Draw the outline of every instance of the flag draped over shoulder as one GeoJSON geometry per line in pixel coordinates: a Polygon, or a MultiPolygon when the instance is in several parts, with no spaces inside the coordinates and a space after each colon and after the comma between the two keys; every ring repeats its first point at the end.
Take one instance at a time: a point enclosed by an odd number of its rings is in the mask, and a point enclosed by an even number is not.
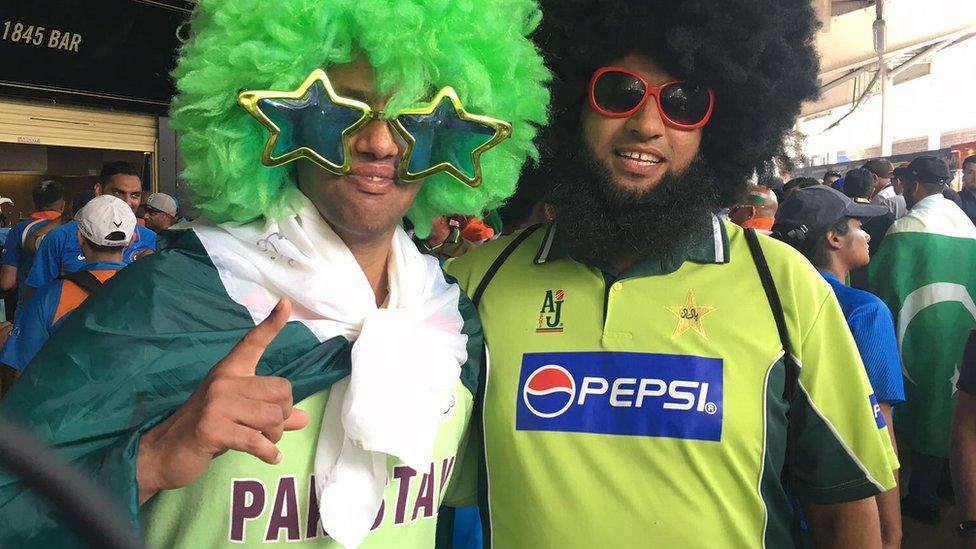
{"type": "MultiPolygon", "coordinates": [[[[135,532],[139,529],[135,458],[141,434],[167,417],[185,401],[216,362],[223,358],[256,322],[248,310],[231,299],[204,246],[193,230],[170,231],[161,252],[130,265],[101,289],[97,297],[86,302],[65,323],[42,350],[0,405],[0,414],[30,431],[94,481],[114,500],[135,532]]],[[[301,322],[289,322],[267,350],[257,369],[257,374],[283,376],[291,381],[296,403],[350,374],[350,343],[341,336],[321,341],[301,322]]],[[[44,546],[61,548],[81,545],[80,539],[61,520],[58,511],[44,503],[5,471],[0,471],[0,547],[44,546]]]]}
{"type": "Polygon", "coordinates": [[[886,303],[894,315],[904,371],[907,402],[897,409],[899,440],[906,440],[912,449],[925,454],[942,457],[947,456],[956,380],[966,336],[976,324],[976,228],[957,205],[936,194],[919,202],[908,214],[893,225],[868,268],[868,288],[886,303]]]}

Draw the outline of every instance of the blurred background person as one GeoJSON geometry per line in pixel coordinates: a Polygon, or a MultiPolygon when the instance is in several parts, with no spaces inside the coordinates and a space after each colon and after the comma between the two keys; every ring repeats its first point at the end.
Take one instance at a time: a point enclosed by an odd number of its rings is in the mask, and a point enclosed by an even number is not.
{"type": "Polygon", "coordinates": [[[896,220],[908,213],[904,197],[896,194],[892,181],[894,167],[891,162],[885,159],[871,159],[863,166],[871,175],[873,180],[872,195],[868,197],[873,204],[886,206],[894,215],[896,220]]]}
{"type": "Polygon", "coordinates": [[[832,170],[825,172],[821,182],[825,185],[833,187],[835,182],[842,177],[840,173],[832,170]]]}
{"type": "Polygon", "coordinates": [[[960,539],[960,546],[964,548],[976,549],[976,331],[971,331],[960,364],[959,376],[956,386],[955,404],[950,445],[950,461],[952,482],[960,519],[956,532],[960,539]]]}
{"type": "Polygon", "coordinates": [[[5,240],[0,271],[0,287],[5,291],[17,289],[17,303],[23,300],[24,282],[34,260],[35,250],[24,246],[25,242],[32,236],[43,230],[43,234],[59,226],[63,210],[65,206],[63,186],[58,181],[48,180],[39,183],[31,192],[35,210],[27,219],[20,222],[9,231],[5,240]]]}
{"type": "Polygon", "coordinates": [[[763,234],[770,234],[775,220],[775,216],[778,206],[778,202],[776,196],[772,190],[765,186],[759,185],[749,185],[744,195],[741,203],[730,208],[729,217],[731,221],[744,228],[752,228],[763,234]]]}
{"type": "Polygon", "coordinates": [[[959,193],[963,210],[974,224],[976,224],[976,155],[965,158],[962,165],[962,187],[959,193]]]}
{"type": "Polygon", "coordinates": [[[888,210],[887,214],[877,216],[862,220],[862,229],[871,237],[869,245],[870,252],[873,256],[879,248],[884,237],[896,218],[896,214],[887,206],[891,203],[879,204],[868,200],[876,187],[877,178],[873,173],[864,168],[854,168],[845,174],[845,185],[842,193],[856,202],[865,204],[872,203],[885,206],[888,210]]]}
{"type": "Polygon", "coordinates": [[[903,173],[904,193],[909,213],[894,222],[868,269],[868,289],[883,300],[896,316],[906,385],[907,402],[898,410],[899,430],[902,440],[911,450],[911,470],[902,507],[903,514],[923,523],[935,524],[940,521],[940,485],[947,498],[951,499],[947,460],[953,403],[954,381],[958,375],[958,364],[966,339],[976,320],[964,305],[976,292],[976,228],[962,210],[942,195],[952,177],[945,163],[935,156],[919,156],[913,160],[903,173]]]}
{"type": "Polygon", "coordinates": [[[178,204],[176,199],[165,193],[153,193],[147,200],[145,204],[145,215],[146,227],[158,233],[169,228],[178,222],[178,204]]]}

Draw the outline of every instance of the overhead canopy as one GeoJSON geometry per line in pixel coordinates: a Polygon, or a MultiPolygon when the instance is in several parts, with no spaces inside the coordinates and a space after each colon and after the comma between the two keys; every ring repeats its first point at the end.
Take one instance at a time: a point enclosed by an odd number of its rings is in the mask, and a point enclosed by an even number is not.
{"type": "MultiPolygon", "coordinates": [[[[868,86],[878,68],[878,57],[875,50],[873,25],[877,16],[874,2],[839,0],[813,0],[822,17],[824,28],[816,37],[816,44],[821,56],[820,84],[824,89],[820,101],[805,104],[801,116],[809,116],[840,106],[854,102],[859,94],[868,86]],[[827,18],[828,3],[832,16],[827,18]]],[[[885,59],[892,71],[909,62],[897,77],[906,79],[928,73],[926,62],[934,52],[976,36],[976,2],[969,0],[884,0],[884,18],[886,22],[886,38],[885,59]]]]}

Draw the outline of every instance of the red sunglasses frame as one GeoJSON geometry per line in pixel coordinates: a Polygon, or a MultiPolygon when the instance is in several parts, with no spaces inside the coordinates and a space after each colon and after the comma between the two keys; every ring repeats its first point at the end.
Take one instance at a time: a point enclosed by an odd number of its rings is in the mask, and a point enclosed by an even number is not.
{"type": "Polygon", "coordinates": [[[589,86],[589,103],[591,108],[602,116],[610,118],[626,118],[632,116],[645,106],[650,96],[654,96],[657,109],[666,124],[679,130],[692,130],[704,127],[709,121],[714,111],[715,103],[715,92],[708,88],[709,98],[708,110],[700,121],[692,125],[682,124],[670,118],[661,104],[660,93],[664,88],[676,84],[686,82],[681,80],[675,80],[669,81],[659,86],[653,86],[642,76],[632,70],[623,67],[609,66],[598,69],[591,79],[589,86]],[[625,112],[614,112],[603,109],[596,103],[595,92],[596,84],[600,77],[611,72],[619,72],[635,78],[645,86],[645,94],[635,107],[625,112]]]}

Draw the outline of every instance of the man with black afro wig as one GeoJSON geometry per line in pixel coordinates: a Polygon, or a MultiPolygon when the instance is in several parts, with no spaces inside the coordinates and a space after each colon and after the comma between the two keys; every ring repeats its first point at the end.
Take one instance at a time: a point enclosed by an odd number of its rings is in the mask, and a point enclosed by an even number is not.
{"type": "Polygon", "coordinates": [[[896,458],[845,319],[829,286],[807,261],[789,246],[720,220],[712,213],[741,195],[751,172],[777,154],[804,101],[817,95],[818,60],[812,41],[817,24],[809,0],[553,1],[543,2],[543,21],[535,37],[553,73],[551,125],[540,139],[540,163],[522,178],[520,191],[554,207],[555,220],[489,243],[445,266],[478,306],[492,360],[480,383],[480,501],[488,543],[501,547],[791,547],[801,544],[801,507],[816,546],[881,547],[881,528],[873,496],[895,486],[896,458]]]}

